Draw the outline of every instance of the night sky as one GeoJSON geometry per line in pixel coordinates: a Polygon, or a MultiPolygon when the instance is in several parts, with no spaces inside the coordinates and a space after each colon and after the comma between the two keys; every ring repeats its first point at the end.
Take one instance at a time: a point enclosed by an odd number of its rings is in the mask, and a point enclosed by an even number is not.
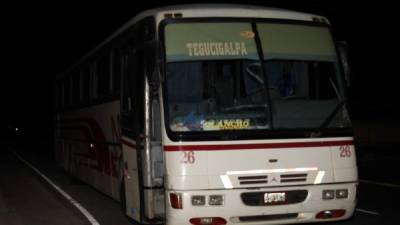
{"type": "MultiPolygon", "coordinates": [[[[0,98],[2,115],[0,121],[2,129],[7,126],[21,126],[32,135],[48,138],[52,137],[53,103],[53,83],[55,75],[61,72],[98,44],[131,18],[144,9],[179,3],[193,3],[197,1],[147,1],[139,6],[133,1],[118,2],[114,1],[95,1],[88,3],[65,1],[55,1],[43,3],[33,2],[8,5],[2,5],[2,69],[0,87],[0,98]]],[[[400,93],[398,62],[398,20],[397,15],[394,11],[397,7],[381,1],[354,1],[351,6],[347,1],[275,0],[271,1],[250,0],[230,1],[232,3],[252,3],[265,6],[279,7],[318,14],[325,16],[331,21],[336,39],[348,41],[350,61],[353,78],[350,95],[351,114],[353,118],[369,120],[399,120],[399,113],[398,106],[400,93]]],[[[226,1],[209,1],[213,2],[228,2],[226,1]]]]}

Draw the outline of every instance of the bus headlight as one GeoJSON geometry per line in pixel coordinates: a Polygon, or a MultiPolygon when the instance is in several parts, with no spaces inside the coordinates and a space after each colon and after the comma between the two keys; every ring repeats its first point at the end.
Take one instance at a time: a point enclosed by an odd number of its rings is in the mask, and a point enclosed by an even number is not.
{"type": "Polygon", "coordinates": [[[336,198],[340,199],[345,198],[349,197],[348,196],[348,190],[346,189],[339,189],[337,190],[336,191],[336,198]]]}
{"type": "Polygon", "coordinates": [[[327,200],[334,199],[335,195],[335,190],[323,190],[322,194],[322,198],[323,200],[327,200]]]}
{"type": "Polygon", "coordinates": [[[209,205],[216,206],[225,204],[224,203],[224,199],[223,195],[210,195],[209,198],[209,205]]]}
{"type": "Polygon", "coordinates": [[[197,206],[204,206],[205,204],[206,199],[205,196],[201,196],[200,195],[196,196],[192,196],[191,199],[192,205],[197,206]]]}

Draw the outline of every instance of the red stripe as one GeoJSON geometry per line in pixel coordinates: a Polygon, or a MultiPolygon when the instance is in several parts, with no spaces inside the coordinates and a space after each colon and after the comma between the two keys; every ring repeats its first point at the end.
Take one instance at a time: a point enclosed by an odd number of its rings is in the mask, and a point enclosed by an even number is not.
{"type": "Polygon", "coordinates": [[[332,141],[310,142],[305,142],[283,143],[272,143],[250,144],[240,144],[218,145],[172,145],[164,146],[164,151],[208,151],[229,150],[238,150],[259,149],[263,149],[286,148],[290,148],[313,147],[321,147],[332,146],[349,145],[353,145],[353,140],[346,140],[344,141],[332,141]]]}
{"type": "Polygon", "coordinates": [[[134,144],[123,139],[121,139],[121,142],[126,145],[132,148],[135,148],[136,150],[136,144],[134,144]]]}

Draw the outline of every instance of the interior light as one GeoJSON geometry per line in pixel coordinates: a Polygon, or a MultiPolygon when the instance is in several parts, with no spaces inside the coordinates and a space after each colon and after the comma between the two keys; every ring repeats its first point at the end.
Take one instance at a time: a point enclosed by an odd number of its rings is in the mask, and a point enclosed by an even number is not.
{"type": "Polygon", "coordinates": [[[183,14],[181,13],[174,13],[174,17],[177,18],[182,18],[183,16],[183,14]]]}

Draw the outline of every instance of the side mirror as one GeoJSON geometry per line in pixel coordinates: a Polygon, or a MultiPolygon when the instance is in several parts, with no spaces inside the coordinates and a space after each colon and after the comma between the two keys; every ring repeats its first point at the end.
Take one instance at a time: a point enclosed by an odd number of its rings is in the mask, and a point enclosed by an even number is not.
{"type": "Polygon", "coordinates": [[[347,42],[343,41],[339,41],[338,43],[337,41],[337,45],[339,56],[340,61],[343,67],[345,80],[348,87],[350,86],[352,78],[351,79],[350,71],[350,67],[348,61],[348,47],[347,42]]]}

